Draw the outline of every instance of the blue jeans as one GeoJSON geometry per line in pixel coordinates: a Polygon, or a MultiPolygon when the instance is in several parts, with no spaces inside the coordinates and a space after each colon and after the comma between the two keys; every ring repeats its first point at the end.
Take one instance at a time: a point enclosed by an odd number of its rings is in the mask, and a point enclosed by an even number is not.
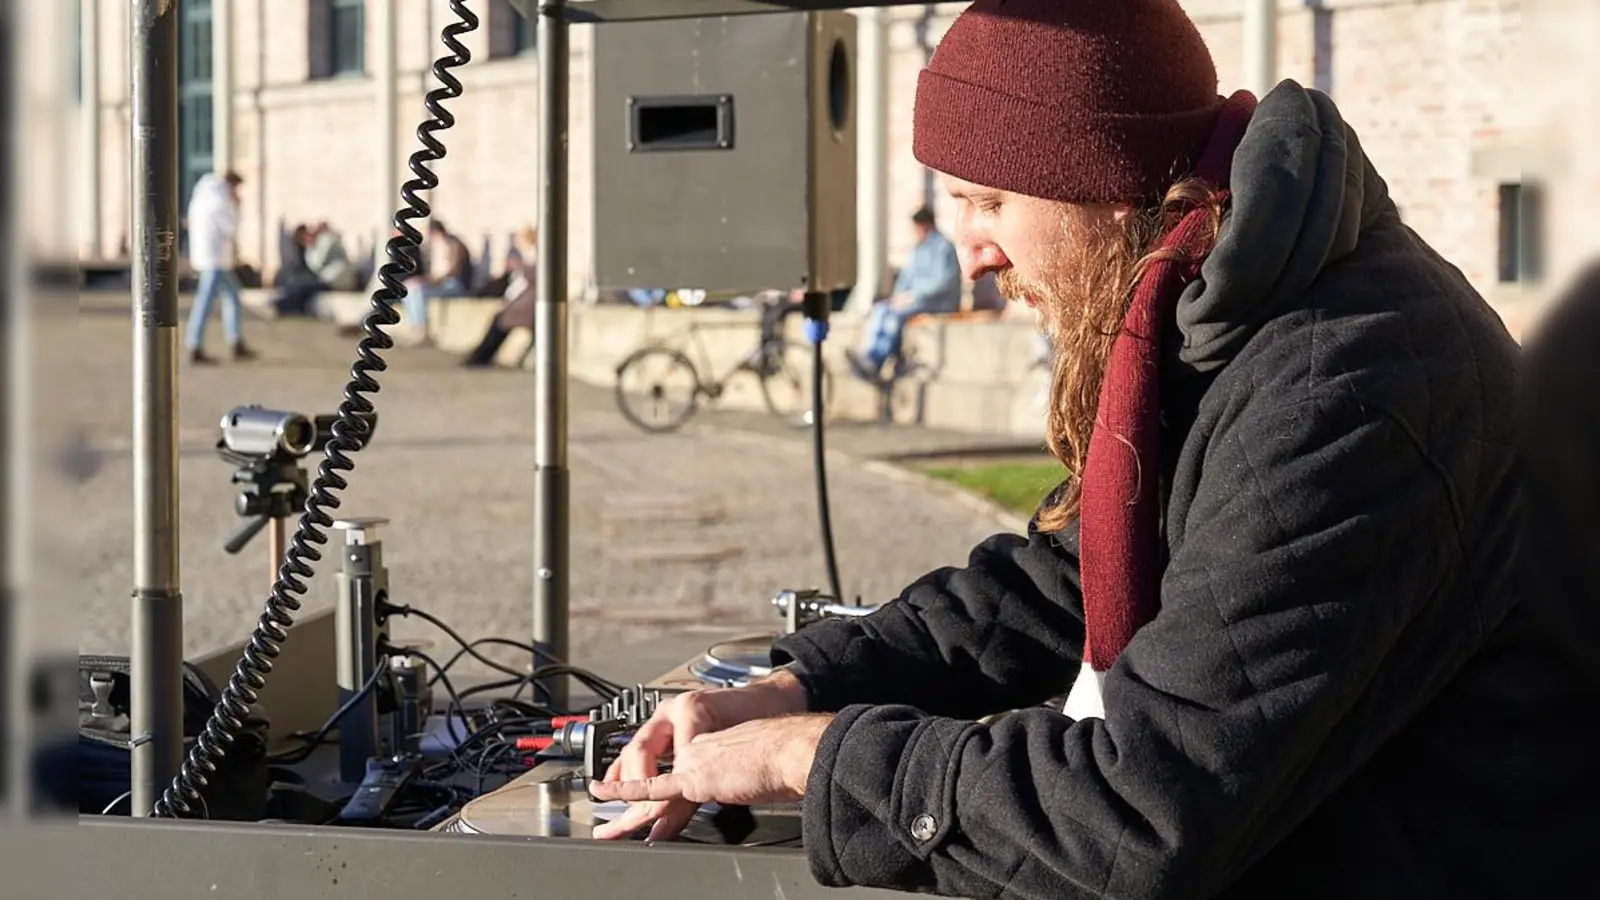
{"type": "Polygon", "coordinates": [[[892,308],[888,300],[874,304],[871,308],[865,331],[865,340],[862,355],[868,366],[874,369],[880,368],[888,359],[900,351],[904,325],[908,318],[903,312],[892,308]]]}
{"type": "Polygon", "coordinates": [[[417,327],[425,331],[428,323],[428,300],[433,297],[447,298],[464,296],[468,290],[457,278],[448,278],[431,285],[420,279],[407,283],[407,290],[403,303],[404,314],[408,325],[417,327]]]}
{"type": "Polygon", "coordinates": [[[239,283],[232,269],[206,269],[199,271],[197,291],[188,322],[186,347],[192,351],[201,347],[207,322],[218,290],[224,295],[221,316],[226,340],[230,346],[240,343],[242,338],[240,320],[241,307],[239,283]]]}

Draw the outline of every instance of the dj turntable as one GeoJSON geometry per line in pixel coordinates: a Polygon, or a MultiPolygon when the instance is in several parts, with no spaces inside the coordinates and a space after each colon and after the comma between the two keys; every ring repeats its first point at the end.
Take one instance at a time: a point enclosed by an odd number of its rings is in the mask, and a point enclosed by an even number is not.
{"type": "MultiPolygon", "coordinates": [[[[588,839],[596,826],[621,814],[626,806],[622,803],[600,803],[589,798],[579,764],[564,759],[543,763],[501,789],[474,800],[434,830],[455,834],[537,838],[564,837],[588,839]]],[[[750,809],[709,804],[701,809],[677,839],[684,842],[752,846],[799,846],[801,830],[800,808],[798,804],[750,809]]]]}
{"type": "MultiPolygon", "coordinates": [[[[785,631],[752,634],[715,643],[699,655],[643,684],[636,685],[589,713],[587,720],[563,723],[552,739],[545,761],[503,787],[473,800],[433,830],[451,833],[503,837],[591,837],[594,827],[621,814],[624,803],[597,803],[587,794],[586,779],[600,775],[635,728],[648,719],[662,698],[694,689],[746,686],[772,674],[770,655],[774,641],[781,635],[828,617],[868,615],[875,607],[838,605],[816,592],[783,591],[772,599],[773,608],[787,620],[785,631]]],[[[801,820],[799,804],[751,809],[710,804],[702,808],[680,836],[679,841],[750,846],[800,846],[801,820]]]]}

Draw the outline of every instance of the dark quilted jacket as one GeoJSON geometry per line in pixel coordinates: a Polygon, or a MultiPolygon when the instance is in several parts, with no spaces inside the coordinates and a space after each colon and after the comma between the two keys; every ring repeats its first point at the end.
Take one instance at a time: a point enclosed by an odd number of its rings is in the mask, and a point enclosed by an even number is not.
{"type": "Polygon", "coordinates": [[[932,572],[868,618],[822,622],[778,643],[776,662],[796,661],[815,709],[839,712],[819,750],[805,803],[805,839],[814,874],[823,884],[881,886],[974,898],[1258,898],[1276,900],[1443,900],[1577,897],[1600,853],[1596,692],[1571,663],[1597,651],[1596,635],[1554,635],[1525,604],[1520,572],[1515,399],[1518,347],[1465,279],[1405,226],[1355,136],[1326,97],[1288,82],[1263,99],[1233,166],[1234,202],[1217,249],[1181,303],[1163,375],[1167,562],[1159,617],[1140,631],[1103,681],[1104,717],[1076,720],[1037,704],[1065,692],[1078,672],[1083,635],[1075,534],[994,537],[975,549],[966,567],[932,572]],[[987,726],[975,718],[1016,709],[987,726]]]}

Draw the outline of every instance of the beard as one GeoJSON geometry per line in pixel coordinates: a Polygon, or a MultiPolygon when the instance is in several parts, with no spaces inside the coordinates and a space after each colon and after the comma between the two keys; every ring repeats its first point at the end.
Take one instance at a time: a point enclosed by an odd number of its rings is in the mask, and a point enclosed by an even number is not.
{"type": "Polygon", "coordinates": [[[1062,241],[1031,278],[1010,268],[996,274],[996,286],[1004,297],[1030,300],[1039,313],[1039,328],[1051,345],[1051,384],[1046,436],[1048,448],[1067,470],[1067,478],[1040,510],[1040,529],[1059,532],[1077,514],[1084,465],[1095,424],[1100,392],[1114,343],[1130,304],[1141,261],[1155,237],[1132,220],[1087,233],[1066,226],[1062,241]]]}

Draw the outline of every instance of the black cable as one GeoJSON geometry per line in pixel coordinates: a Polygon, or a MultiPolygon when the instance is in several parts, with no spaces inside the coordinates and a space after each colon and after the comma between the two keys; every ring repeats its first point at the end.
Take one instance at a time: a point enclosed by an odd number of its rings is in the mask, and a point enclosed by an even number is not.
{"type": "Polygon", "coordinates": [[[383,675],[389,672],[389,658],[380,657],[372,674],[359,690],[342,704],[316,732],[311,735],[304,746],[295,750],[269,756],[267,762],[275,764],[293,764],[302,762],[309,758],[326,739],[334,727],[359,703],[375,690],[383,675]]]}
{"type": "Polygon", "coordinates": [[[461,697],[448,677],[443,675],[436,661],[421,651],[407,648],[403,652],[421,660],[435,670],[441,673],[441,681],[451,701],[446,711],[446,727],[452,739],[459,743],[466,739],[456,731],[455,715],[458,710],[464,722],[471,728],[461,697]]]}
{"type": "Polygon", "coordinates": [[[446,25],[440,38],[450,53],[435,60],[432,71],[442,86],[428,93],[424,100],[429,116],[416,130],[423,149],[412,154],[407,164],[415,176],[400,189],[405,205],[395,213],[394,224],[400,234],[387,240],[388,261],[378,271],[382,287],[373,294],[371,307],[361,326],[366,336],[361,339],[323,460],[271,592],[243,654],[208,721],[175,778],[152,808],[157,817],[190,817],[204,790],[239,733],[288,634],[307,588],[304,580],[314,576],[313,563],[323,558],[316,546],[329,542],[323,529],[334,524],[328,511],[340,507],[339,493],[349,485],[339,473],[354,470],[351,455],[363,447],[371,427],[363,416],[375,410],[367,395],[380,390],[372,374],[388,367],[377,351],[393,348],[394,342],[379,326],[392,326],[401,321],[393,306],[407,295],[403,279],[417,272],[423,235],[411,222],[431,216],[431,207],[420,194],[438,187],[438,178],[427,166],[444,158],[447,150],[434,134],[452,127],[456,121],[441,101],[462,96],[462,83],[449,71],[469,63],[472,55],[458,37],[475,30],[480,22],[463,0],[450,0],[450,9],[460,20],[446,25]]]}
{"type": "MultiPolygon", "coordinates": [[[[537,668],[530,672],[522,672],[490,659],[475,649],[477,645],[490,643],[508,646],[527,651],[531,655],[538,653],[549,655],[536,650],[532,645],[502,638],[486,638],[470,642],[453,628],[432,614],[410,606],[382,602],[379,612],[387,616],[417,616],[437,627],[461,647],[443,667],[436,667],[436,673],[430,684],[464,655],[469,655],[488,667],[512,677],[510,681],[496,683],[500,688],[525,682],[532,683],[561,675],[569,675],[601,695],[615,696],[623,690],[622,686],[591,672],[557,660],[552,664],[537,668]]],[[[473,693],[482,692],[485,686],[468,690],[473,693]]]]}
{"type": "Polygon", "coordinates": [[[824,377],[825,368],[823,345],[828,329],[829,295],[820,293],[808,292],[805,298],[806,331],[813,347],[812,400],[812,422],[814,469],[818,502],[818,512],[823,552],[830,588],[834,597],[841,603],[847,602],[842,591],[833,538],[825,456],[824,421],[825,416],[824,377]]]}

